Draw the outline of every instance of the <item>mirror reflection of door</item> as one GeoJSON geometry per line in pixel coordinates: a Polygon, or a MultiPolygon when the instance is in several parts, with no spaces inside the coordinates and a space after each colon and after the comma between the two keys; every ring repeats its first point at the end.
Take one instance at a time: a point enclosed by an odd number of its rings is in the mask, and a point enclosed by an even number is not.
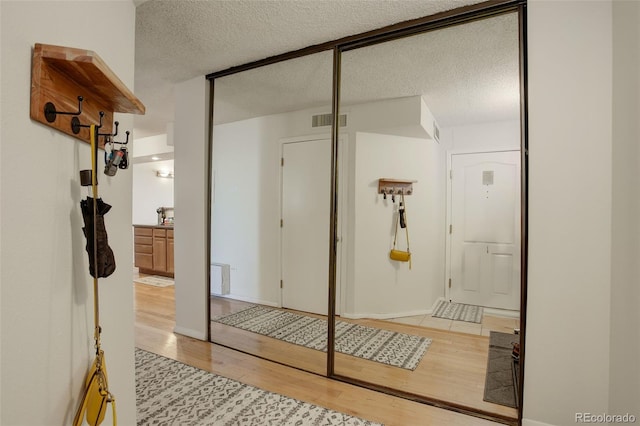
{"type": "Polygon", "coordinates": [[[281,161],[282,173],[282,307],[295,310],[323,315],[327,315],[328,306],[327,299],[328,294],[327,287],[329,268],[329,237],[331,165],[331,139],[317,139],[283,144],[283,153],[281,161]]]}
{"type": "MultiPolygon", "coordinates": [[[[350,202],[344,206],[349,248],[342,314],[336,318],[335,374],[430,400],[445,401],[470,409],[517,420],[515,370],[512,355],[512,342],[518,341],[520,298],[520,108],[518,14],[511,13],[344,51],[341,57],[341,114],[347,113],[350,124],[339,133],[348,135],[350,159],[347,181],[350,202]],[[404,195],[404,208],[410,242],[411,263],[392,260],[388,255],[395,239],[401,196],[378,193],[378,182],[382,178],[412,181],[412,193],[404,195]],[[363,345],[371,349],[368,354],[341,349],[344,325],[366,327],[370,336],[363,345]],[[498,380],[492,362],[497,347],[504,361],[498,380]],[[494,399],[494,390],[511,397],[494,399]],[[498,382],[507,376],[511,383],[498,382]]],[[[398,235],[404,251],[404,228],[398,235]]]]}
{"type": "Polygon", "coordinates": [[[500,152],[461,154],[452,155],[450,179],[450,274],[451,280],[450,299],[456,302],[514,311],[519,310],[520,302],[520,151],[505,151],[500,152]]]}

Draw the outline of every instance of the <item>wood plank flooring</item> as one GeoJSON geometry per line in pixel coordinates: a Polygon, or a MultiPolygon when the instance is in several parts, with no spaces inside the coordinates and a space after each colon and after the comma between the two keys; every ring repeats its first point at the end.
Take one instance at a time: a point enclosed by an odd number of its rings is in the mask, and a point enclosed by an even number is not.
{"type": "MultiPolygon", "coordinates": [[[[267,390],[391,426],[438,425],[467,426],[496,424],[490,421],[446,410],[373,391],[306,372],[224,347],[173,333],[175,324],[174,307],[174,287],[161,288],[135,283],[135,314],[136,346],[199,368],[267,390]]],[[[320,365],[324,368],[326,362],[324,356],[320,365]]],[[[310,361],[309,365],[315,365],[317,361],[310,361]]]]}
{"type": "MultiPolygon", "coordinates": [[[[450,403],[456,406],[512,420],[517,418],[517,409],[483,401],[483,397],[488,354],[489,339],[485,336],[424,327],[408,324],[373,319],[358,320],[340,319],[340,321],[350,322],[372,327],[431,338],[433,342],[417,368],[413,371],[339,353],[335,357],[335,374],[390,388],[399,389],[410,394],[450,403]]],[[[214,342],[281,363],[326,376],[326,353],[218,323],[211,322],[211,335],[214,342]]],[[[243,310],[251,304],[224,298],[211,297],[211,318],[243,310]]]]}

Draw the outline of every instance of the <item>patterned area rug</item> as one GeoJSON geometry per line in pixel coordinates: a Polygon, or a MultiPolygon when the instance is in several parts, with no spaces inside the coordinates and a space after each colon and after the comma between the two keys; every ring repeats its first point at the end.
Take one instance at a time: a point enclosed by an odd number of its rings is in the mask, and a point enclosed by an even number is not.
{"type": "MultiPolygon", "coordinates": [[[[374,328],[336,320],[336,333],[335,351],[397,367],[414,370],[417,366],[431,343],[431,339],[423,337],[374,328]]],[[[326,352],[327,346],[327,320],[278,309],[256,305],[233,314],[213,319],[213,321],[239,328],[302,346],[326,352]]]]}
{"type": "Polygon", "coordinates": [[[481,323],[483,315],[483,307],[472,305],[448,302],[441,299],[432,314],[432,317],[442,318],[475,323],[481,323]]]}
{"type": "Polygon", "coordinates": [[[140,349],[135,349],[135,360],[137,425],[257,425],[317,425],[328,426],[339,425],[358,426],[379,425],[362,419],[260,389],[217,375],[184,364],[140,349]]]}
{"type": "Polygon", "coordinates": [[[519,363],[515,363],[512,356],[513,342],[519,342],[520,335],[503,333],[492,331],[490,333],[489,352],[484,394],[483,398],[485,401],[516,408],[518,407],[517,379],[519,374],[519,363]]]}
{"type": "Polygon", "coordinates": [[[141,277],[134,279],[134,282],[159,287],[165,287],[169,286],[174,285],[174,280],[171,278],[154,275],[151,276],[141,277]]]}

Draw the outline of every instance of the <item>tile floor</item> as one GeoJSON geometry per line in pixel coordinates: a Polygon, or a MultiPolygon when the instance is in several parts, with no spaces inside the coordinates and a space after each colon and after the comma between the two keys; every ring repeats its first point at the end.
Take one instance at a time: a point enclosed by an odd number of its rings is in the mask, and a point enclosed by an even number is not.
{"type": "Polygon", "coordinates": [[[470,334],[489,336],[490,331],[497,331],[507,333],[513,333],[514,329],[519,327],[519,319],[515,318],[484,314],[481,324],[440,318],[435,318],[430,315],[422,315],[390,319],[389,321],[425,327],[441,329],[470,334]]]}

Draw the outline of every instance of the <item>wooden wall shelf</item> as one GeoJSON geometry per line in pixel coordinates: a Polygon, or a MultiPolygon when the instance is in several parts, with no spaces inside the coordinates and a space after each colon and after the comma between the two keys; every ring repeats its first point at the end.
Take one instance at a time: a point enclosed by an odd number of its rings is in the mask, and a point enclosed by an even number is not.
{"type": "MultiPolygon", "coordinates": [[[[47,102],[54,103],[57,112],[78,111],[78,96],[83,96],[82,113],[77,116],[83,125],[96,124],[100,122],[100,111],[104,112],[103,125],[99,133],[113,133],[113,112],[145,114],[145,107],[98,55],[92,51],[74,48],[48,45],[37,43],[33,49],[32,64],[30,117],[35,120],[86,142],[90,144],[88,128],[82,128],[78,134],[73,133],[71,123],[73,116],[58,114],[54,122],[48,122],[44,112],[47,102]]],[[[101,140],[100,147],[104,146],[101,140]]]]}
{"type": "Polygon", "coordinates": [[[410,195],[413,193],[413,183],[418,182],[415,180],[391,179],[389,178],[380,178],[378,182],[378,194],[401,195],[399,194],[410,195]]]}

